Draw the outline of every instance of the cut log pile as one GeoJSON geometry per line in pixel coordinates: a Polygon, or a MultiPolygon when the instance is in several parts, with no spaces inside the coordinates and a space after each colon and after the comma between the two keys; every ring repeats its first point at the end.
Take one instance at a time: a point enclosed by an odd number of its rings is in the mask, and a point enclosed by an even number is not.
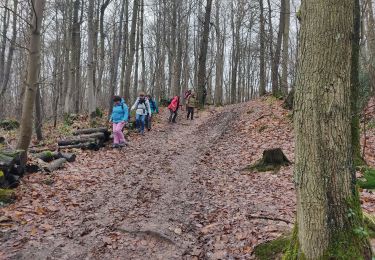
{"type": "Polygon", "coordinates": [[[106,127],[102,127],[98,128],[80,129],[73,132],[73,136],[62,140],[58,141],[58,150],[64,149],[68,149],[77,148],[84,149],[97,150],[104,146],[104,143],[110,140],[110,133],[106,127]]]}
{"type": "Polygon", "coordinates": [[[104,146],[105,142],[110,141],[110,133],[106,127],[97,128],[80,129],[73,132],[73,136],[57,141],[58,147],[36,148],[29,149],[30,156],[29,164],[27,158],[27,153],[22,150],[16,150],[8,148],[3,148],[6,140],[0,136],[0,158],[0,188],[15,188],[19,183],[19,178],[23,176],[25,172],[32,173],[40,171],[50,173],[62,167],[67,162],[75,162],[76,156],[74,153],[62,151],[71,148],[78,148],[96,150],[104,146]]]}
{"type": "Polygon", "coordinates": [[[72,153],[66,153],[56,152],[45,151],[47,152],[38,153],[33,155],[37,162],[38,167],[38,171],[42,170],[49,173],[60,168],[64,165],[65,162],[74,162],[76,158],[76,155],[72,153]]]}
{"type": "Polygon", "coordinates": [[[24,173],[26,168],[27,156],[25,151],[19,150],[4,149],[0,151],[0,187],[8,187],[12,188],[17,186],[19,183],[19,179],[24,173]]]}

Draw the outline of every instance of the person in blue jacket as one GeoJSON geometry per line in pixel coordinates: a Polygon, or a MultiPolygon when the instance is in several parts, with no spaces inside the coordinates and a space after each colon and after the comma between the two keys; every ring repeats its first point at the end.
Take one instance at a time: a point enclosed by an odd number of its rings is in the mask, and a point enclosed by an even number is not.
{"type": "Polygon", "coordinates": [[[128,107],[125,103],[124,99],[123,99],[119,96],[114,96],[113,101],[114,105],[113,106],[112,113],[110,118],[110,122],[112,122],[113,126],[113,147],[122,147],[126,145],[125,139],[122,130],[124,126],[128,120],[128,107]]]}
{"type": "Polygon", "coordinates": [[[154,114],[158,114],[159,112],[158,107],[156,102],[152,97],[151,95],[147,95],[147,98],[149,102],[151,113],[151,115],[146,116],[145,123],[146,126],[148,131],[152,130],[151,129],[151,127],[152,119],[154,114]]]}

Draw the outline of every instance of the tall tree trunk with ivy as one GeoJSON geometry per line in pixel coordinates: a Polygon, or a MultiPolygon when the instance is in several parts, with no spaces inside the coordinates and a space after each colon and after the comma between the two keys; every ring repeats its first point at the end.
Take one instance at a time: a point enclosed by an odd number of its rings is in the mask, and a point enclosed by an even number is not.
{"type": "Polygon", "coordinates": [[[350,126],[352,119],[352,92],[353,80],[352,73],[357,65],[354,61],[356,54],[353,50],[354,43],[355,1],[349,0],[336,0],[328,2],[324,0],[302,1],[300,14],[301,24],[299,66],[295,95],[294,122],[296,137],[294,178],[297,197],[297,221],[291,245],[286,255],[285,259],[371,259],[371,251],[363,225],[363,217],[358,195],[353,178],[355,172],[353,164],[352,133],[350,126]]]}

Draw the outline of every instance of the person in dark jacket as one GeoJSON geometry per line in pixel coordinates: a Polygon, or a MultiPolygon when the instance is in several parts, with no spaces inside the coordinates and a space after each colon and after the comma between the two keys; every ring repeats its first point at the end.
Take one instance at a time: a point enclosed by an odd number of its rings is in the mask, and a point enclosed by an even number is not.
{"type": "Polygon", "coordinates": [[[148,99],[151,112],[151,115],[147,115],[145,119],[145,125],[148,131],[150,131],[152,123],[153,115],[159,113],[157,104],[155,100],[153,99],[151,95],[147,95],[147,99],[148,99]]]}
{"type": "Polygon", "coordinates": [[[187,99],[187,104],[186,102],[187,110],[187,118],[188,120],[190,116],[192,121],[193,120],[194,114],[194,110],[196,106],[196,99],[195,94],[196,93],[192,92],[191,93],[187,99]]]}

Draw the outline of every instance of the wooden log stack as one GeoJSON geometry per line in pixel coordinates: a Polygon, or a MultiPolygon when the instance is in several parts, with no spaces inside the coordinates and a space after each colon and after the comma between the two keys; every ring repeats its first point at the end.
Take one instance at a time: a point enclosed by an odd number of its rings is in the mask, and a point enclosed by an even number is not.
{"type": "Polygon", "coordinates": [[[106,127],[101,127],[99,128],[79,129],[73,132],[73,136],[62,140],[58,140],[58,146],[59,150],[66,149],[78,148],[82,149],[97,150],[104,146],[104,143],[110,140],[110,133],[106,127]]]}
{"type": "Polygon", "coordinates": [[[19,183],[19,179],[24,173],[26,168],[27,156],[25,150],[20,150],[4,149],[0,151],[0,187],[12,188],[17,186],[19,183]]]}

